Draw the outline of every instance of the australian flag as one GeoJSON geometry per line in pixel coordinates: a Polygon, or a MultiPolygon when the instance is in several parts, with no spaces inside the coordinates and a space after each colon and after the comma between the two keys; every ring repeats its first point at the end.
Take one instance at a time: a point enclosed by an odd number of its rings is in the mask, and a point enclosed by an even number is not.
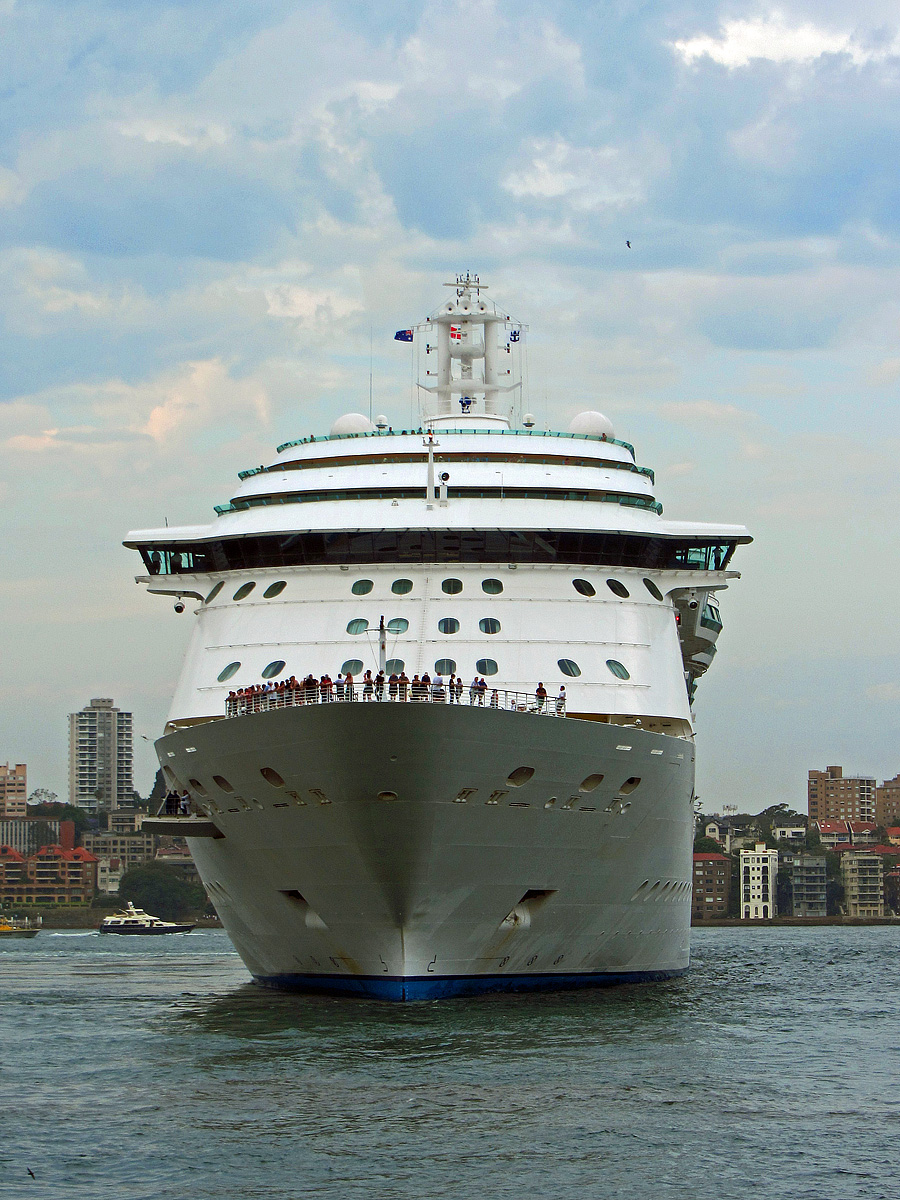
{"type": "Polygon", "coordinates": [[[397,331],[394,336],[394,340],[406,342],[412,342],[414,339],[413,329],[402,330],[397,331]]]}

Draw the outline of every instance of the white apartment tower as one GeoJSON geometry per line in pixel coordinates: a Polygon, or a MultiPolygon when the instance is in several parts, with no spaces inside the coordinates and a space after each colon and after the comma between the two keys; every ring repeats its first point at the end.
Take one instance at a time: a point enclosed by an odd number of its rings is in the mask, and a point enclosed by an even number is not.
{"type": "Polygon", "coordinates": [[[109,698],[95,698],[81,711],[69,715],[69,802],[93,811],[102,806],[114,811],[121,806],[131,805],[133,801],[133,748],[132,713],[120,711],[109,698]]]}
{"type": "Polygon", "coordinates": [[[740,850],[741,884],[741,900],[740,913],[742,919],[768,919],[777,915],[775,892],[775,886],[778,867],[778,850],[768,850],[764,843],[756,843],[753,848],[740,850]]]}

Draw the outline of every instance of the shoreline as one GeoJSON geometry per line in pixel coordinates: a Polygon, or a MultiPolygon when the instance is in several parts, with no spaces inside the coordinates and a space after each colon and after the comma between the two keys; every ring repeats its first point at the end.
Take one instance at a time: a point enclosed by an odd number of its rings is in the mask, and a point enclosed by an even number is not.
{"type": "Polygon", "coordinates": [[[737,917],[718,918],[694,922],[690,925],[692,930],[705,927],[796,927],[855,926],[900,926],[900,917],[874,917],[870,918],[837,916],[811,918],[779,917],[764,919],[744,919],[737,917]]]}

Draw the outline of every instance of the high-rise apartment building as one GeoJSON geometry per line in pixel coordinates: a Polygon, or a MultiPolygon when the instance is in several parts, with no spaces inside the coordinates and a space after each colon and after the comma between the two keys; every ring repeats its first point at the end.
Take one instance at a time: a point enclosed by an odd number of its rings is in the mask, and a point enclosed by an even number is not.
{"type": "Polygon", "coordinates": [[[26,817],[27,813],[27,771],[26,764],[17,764],[13,765],[0,763],[0,818],[26,817]]]}
{"type": "Polygon", "coordinates": [[[778,866],[778,851],[767,849],[764,843],[756,843],[753,848],[740,850],[741,893],[740,914],[742,919],[769,919],[777,914],[775,889],[778,866]]]}
{"type": "Polygon", "coordinates": [[[876,787],[875,814],[875,820],[877,824],[885,827],[900,825],[900,773],[892,779],[884,781],[880,786],[876,787]]]}
{"type": "Polygon", "coordinates": [[[808,774],[808,811],[810,821],[828,819],[840,819],[854,821],[875,821],[875,777],[844,777],[842,766],[828,766],[825,771],[810,770],[808,774]]]}
{"type": "Polygon", "coordinates": [[[121,806],[131,806],[133,802],[133,748],[132,715],[115,707],[112,699],[97,698],[81,711],[69,715],[69,802],[91,810],[101,807],[114,811],[121,806]]]}
{"type": "Polygon", "coordinates": [[[792,855],[790,870],[792,890],[792,916],[801,918],[825,917],[827,913],[827,873],[825,857],[802,854],[792,855]]]}
{"type": "Polygon", "coordinates": [[[884,917],[884,889],[882,860],[878,855],[864,852],[848,851],[841,856],[841,866],[842,880],[845,891],[844,902],[846,914],[851,917],[884,917]]]}
{"type": "Polygon", "coordinates": [[[724,855],[717,853],[693,853],[692,923],[727,915],[727,911],[731,877],[731,860],[724,855]]]}

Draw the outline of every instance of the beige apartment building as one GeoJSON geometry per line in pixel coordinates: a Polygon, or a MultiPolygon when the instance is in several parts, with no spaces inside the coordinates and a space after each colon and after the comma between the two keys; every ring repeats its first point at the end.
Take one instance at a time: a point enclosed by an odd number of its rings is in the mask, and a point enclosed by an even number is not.
{"type": "Polygon", "coordinates": [[[900,825],[900,773],[892,779],[884,781],[880,786],[876,787],[875,810],[876,808],[875,820],[877,824],[886,827],[900,825]]]}
{"type": "Polygon", "coordinates": [[[0,765],[0,818],[14,818],[27,816],[27,770],[26,764],[18,764],[12,765],[7,762],[0,765]]]}
{"type": "Polygon", "coordinates": [[[875,821],[875,798],[876,786],[874,777],[844,777],[842,766],[827,766],[826,771],[810,770],[808,774],[808,812],[810,822],[820,820],[875,821]]]}
{"type": "Polygon", "coordinates": [[[842,854],[841,861],[842,881],[845,889],[844,906],[846,914],[851,917],[884,917],[884,891],[882,858],[878,855],[852,851],[842,854]]]}

